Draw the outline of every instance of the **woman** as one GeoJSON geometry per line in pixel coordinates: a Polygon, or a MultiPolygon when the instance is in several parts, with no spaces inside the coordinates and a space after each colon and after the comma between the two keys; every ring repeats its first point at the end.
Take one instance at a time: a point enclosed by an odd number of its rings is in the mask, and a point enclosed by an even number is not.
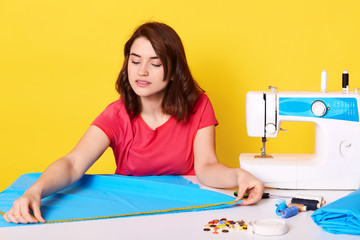
{"type": "Polygon", "coordinates": [[[80,179],[109,146],[112,147],[117,165],[116,174],[140,176],[151,175],[164,175],[168,174],[179,175],[195,174],[202,184],[213,187],[222,188],[239,187],[238,201],[246,193],[250,196],[240,204],[246,205],[255,203],[261,198],[264,188],[263,183],[244,170],[237,168],[230,168],[218,162],[215,150],[215,127],[217,123],[211,103],[192,77],[187,62],[183,46],[179,37],[173,29],[163,23],[151,22],[142,25],[137,29],[125,45],[124,52],[125,57],[123,66],[115,86],[122,97],[111,104],[98,116],[72,151],[49,166],[35,183],[18,199],[14,203],[12,208],[3,216],[7,222],[20,223],[30,223],[45,222],[40,211],[41,199],[62,189],[74,183],[80,179]],[[33,216],[29,214],[29,210],[33,211],[33,216]]]}

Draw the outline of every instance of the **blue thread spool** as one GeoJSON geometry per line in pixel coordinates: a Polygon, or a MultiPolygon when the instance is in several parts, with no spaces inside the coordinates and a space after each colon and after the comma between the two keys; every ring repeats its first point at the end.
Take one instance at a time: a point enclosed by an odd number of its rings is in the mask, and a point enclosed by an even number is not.
{"type": "Polygon", "coordinates": [[[280,216],[281,216],[282,211],[287,208],[287,207],[286,203],[280,203],[278,207],[276,209],[276,214],[280,216]]]}
{"type": "Polygon", "coordinates": [[[281,213],[281,216],[284,218],[288,218],[293,216],[297,214],[299,211],[298,207],[294,206],[284,209],[281,213]]]}
{"type": "Polygon", "coordinates": [[[278,199],[275,203],[275,207],[277,207],[282,203],[286,203],[286,200],[283,198],[278,199]]]}

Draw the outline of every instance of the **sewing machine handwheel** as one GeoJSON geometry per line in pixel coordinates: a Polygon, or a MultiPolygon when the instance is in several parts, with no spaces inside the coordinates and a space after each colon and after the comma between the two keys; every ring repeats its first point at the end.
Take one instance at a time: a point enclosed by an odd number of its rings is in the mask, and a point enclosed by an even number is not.
{"type": "Polygon", "coordinates": [[[311,107],[311,110],[314,115],[320,117],[324,116],[326,114],[327,110],[327,108],[324,102],[320,100],[318,100],[314,102],[313,103],[311,107]]]}

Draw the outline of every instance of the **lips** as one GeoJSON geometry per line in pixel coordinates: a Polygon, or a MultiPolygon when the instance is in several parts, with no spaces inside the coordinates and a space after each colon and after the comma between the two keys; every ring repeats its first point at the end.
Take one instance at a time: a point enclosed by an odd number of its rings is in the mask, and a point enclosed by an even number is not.
{"type": "Polygon", "coordinates": [[[135,81],[138,86],[141,87],[145,87],[150,85],[151,83],[151,82],[143,80],[137,80],[135,81]]]}

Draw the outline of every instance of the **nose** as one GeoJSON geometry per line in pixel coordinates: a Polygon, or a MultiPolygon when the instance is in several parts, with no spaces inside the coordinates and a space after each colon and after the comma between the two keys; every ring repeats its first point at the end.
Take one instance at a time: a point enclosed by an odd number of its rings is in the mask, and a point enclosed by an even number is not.
{"type": "Polygon", "coordinates": [[[148,76],[149,74],[149,70],[148,72],[147,65],[145,64],[141,64],[138,70],[138,74],[141,76],[148,76]]]}

